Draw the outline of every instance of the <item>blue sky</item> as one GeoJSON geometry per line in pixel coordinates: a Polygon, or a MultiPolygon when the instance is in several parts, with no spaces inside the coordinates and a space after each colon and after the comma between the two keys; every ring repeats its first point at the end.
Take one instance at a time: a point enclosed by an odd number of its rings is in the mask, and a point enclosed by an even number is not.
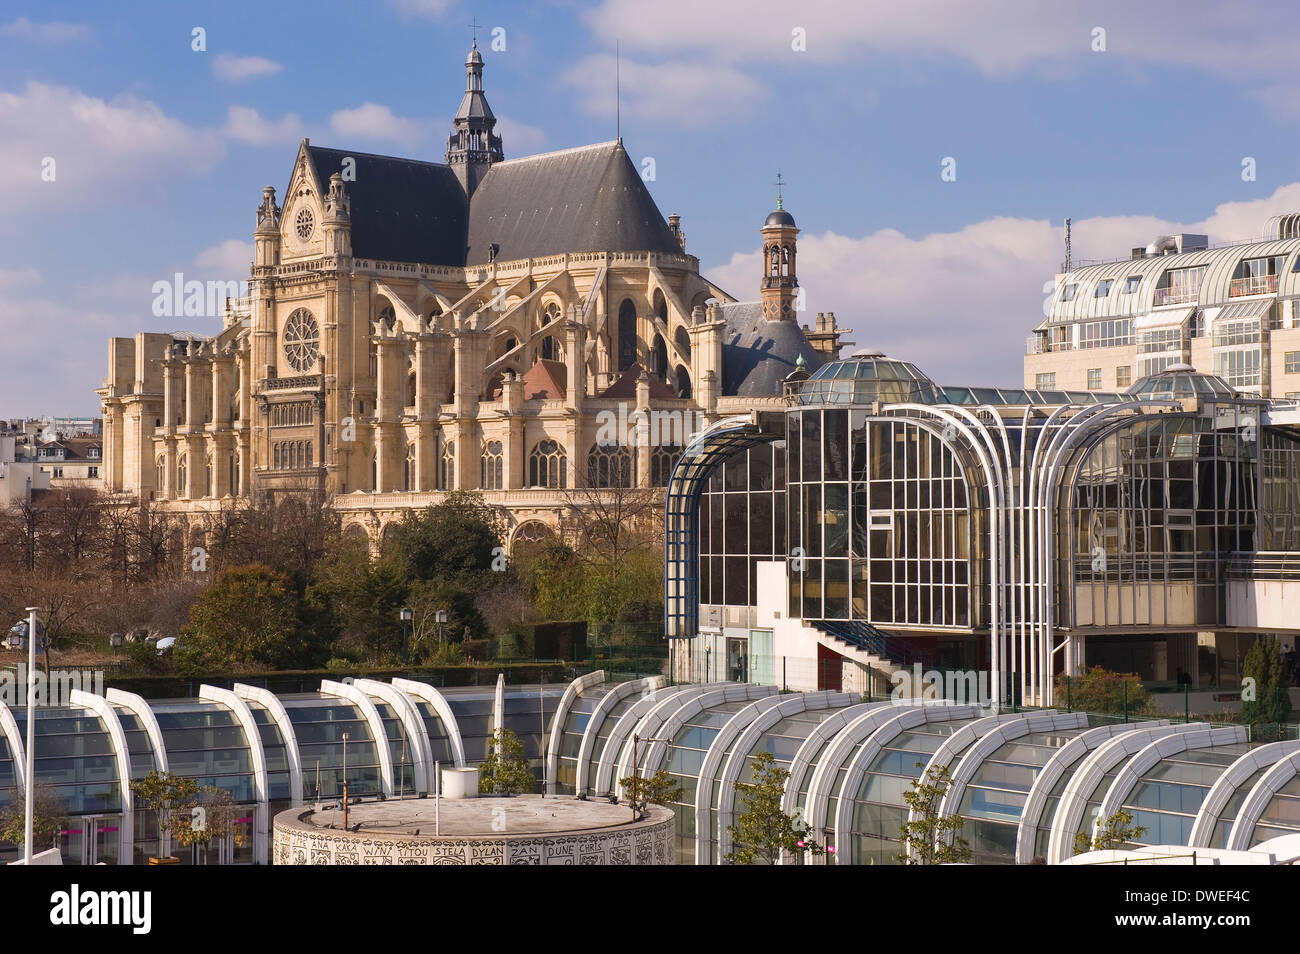
{"type": "Polygon", "coordinates": [[[1225,11],[1201,2],[1126,4],[991,0],[982,4],[644,0],[510,4],[445,0],[293,4],[235,3],[5,3],[0,15],[0,364],[0,415],[94,413],[110,336],[184,327],[211,332],[216,321],[154,318],[152,284],[179,271],[197,280],[245,278],[255,209],[263,185],[285,186],[298,140],[439,161],[461,91],[471,18],[479,21],[488,98],[499,117],[508,157],[614,138],[613,49],[622,47],[622,135],[633,160],[654,159],[652,192],[664,213],[677,212],[704,271],[741,299],[756,296],[758,226],[773,205],[777,169],[787,178],[786,203],[802,227],[800,272],[810,311],[833,310],[855,340],[913,360],[944,382],[1012,384],[1020,380],[1024,339],[1041,314],[1043,290],[1061,259],[1060,220],[1074,217],[1076,258],[1118,258],[1159,232],[1187,227],[1223,242],[1259,236],[1269,214],[1300,207],[1297,135],[1300,89],[1291,73],[1300,25],[1283,4],[1242,4],[1225,11]],[[940,179],[943,158],[956,159],[956,182],[940,179]],[[1242,160],[1255,159],[1255,180],[1242,181],[1242,160]],[[205,52],[191,49],[195,27],[205,30],[205,52]],[[55,159],[55,181],[40,178],[45,158],[55,159]]]}

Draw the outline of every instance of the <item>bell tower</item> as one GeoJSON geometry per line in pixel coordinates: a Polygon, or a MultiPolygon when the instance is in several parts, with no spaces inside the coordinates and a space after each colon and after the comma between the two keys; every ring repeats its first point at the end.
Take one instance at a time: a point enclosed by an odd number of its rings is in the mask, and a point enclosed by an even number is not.
{"type": "Polygon", "coordinates": [[[796,266],[796,237],[799,231],[793,218],[783,207],[783,200],[780,191],[781,180],[778,174],[778,206],[767,218],[761,230],[763,238],[763,275],[761,294],[764,319],[771,321],[797,321],[796,300],[798,284],[796,266]]]}
{"type": "Polygon", "coordinates": [[[475,41],[466,61],[467,87],[460,106],[454,118],[454,129],[448,138],[446,161],[455,173],[468,197],[472,195],[492,164],[503,160],[502,138],[493,132],[496,119],[486,99],[482,84],[483,60],[475,41]]]}

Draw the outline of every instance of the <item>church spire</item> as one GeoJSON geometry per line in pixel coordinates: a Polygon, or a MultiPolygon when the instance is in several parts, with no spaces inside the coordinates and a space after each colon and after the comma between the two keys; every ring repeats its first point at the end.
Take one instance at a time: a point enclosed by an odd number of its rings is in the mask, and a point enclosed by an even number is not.
{"type": "Polygon", "coordinates": [[[453,121],[454,129],[448,139],[446,162],[455,172],[468,196],[472,194],[492,163],[504,159],[501,137],[494,133],[496,118],[487,102],[482,83],[483,61],[475,40],[466,60],[467,84],[462,101],[453,121]]]}

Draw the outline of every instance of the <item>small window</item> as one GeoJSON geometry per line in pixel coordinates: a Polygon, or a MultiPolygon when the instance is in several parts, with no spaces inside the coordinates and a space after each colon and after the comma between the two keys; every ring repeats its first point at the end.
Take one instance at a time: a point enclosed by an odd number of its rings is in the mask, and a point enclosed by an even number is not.
{"type": "Polygon", "coordinates": [[[1087,374],[1087,388],[1090,390],[1099,390],[1102,385],[1102,369],[1098,368],[1094,369],[1088,369],[1087,374]]]}
{"type": "Polygon", "coordinates": [[[1132,370],[1131,366],[1120,366],[1116,368],[1116,385],[1117,389],[1126,389],[1130,387],[1132,383],[1132,370]]]}
{"type": "Polygon", "coordinates": [[[94,479],[98,478],[98,467],[92,466],[88,468],[88,478],[94,479]]]}
{"type": "Polygon", "coordinates": [[[1137,292],[1141,282],[1141,275],[1133,275],[1126,278],[1123,290],[1123,294],[1132,294],[1137,292]]]}
{"type": "Polygon", "coordinates": [[[1300,351],[1291,351],[1285,353],[1285,373],[1300,373],[1300,351]]]}
{"type": "Polygon", "coordinates": [[[1109,279],[1099,282],[1095,291],[1094,297],[1107,297],[1114,283],[1113,279],[1109,279]]]}
{"type": "Polygon", "coordinates": [[[1035,386],[1037,390],[1054,390],[1056,387],[1056,375],[1053,371],[1046,373],[1036,373],[1035,386]]]}
{"type": "Polygon", "coordinates": [[[1078,283],[1072,283],[1064,286],[1062,291],[1061,300],[1063,302],[1068,302],[1075,299],[1078,289],[1078,283]]]}

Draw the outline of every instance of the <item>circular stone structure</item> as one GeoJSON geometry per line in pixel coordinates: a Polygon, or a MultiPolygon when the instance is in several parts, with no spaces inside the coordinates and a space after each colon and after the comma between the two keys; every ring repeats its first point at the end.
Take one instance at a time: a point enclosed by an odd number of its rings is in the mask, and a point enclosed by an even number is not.
{"type": "Polygon", "coordinates": [[[274,862],[279,865],[665,865],[675,863],[674,814],[666,808],[651,805],[641,819],[633,822],[630,807],[563,796],[526,796],[441,800],[439,834],[435,835],[435,802],[430,798],[363,802],[349,807],[349,831],[342,830],[342,810],[298,807],[279,813],[274,820],[274,862]]]}

